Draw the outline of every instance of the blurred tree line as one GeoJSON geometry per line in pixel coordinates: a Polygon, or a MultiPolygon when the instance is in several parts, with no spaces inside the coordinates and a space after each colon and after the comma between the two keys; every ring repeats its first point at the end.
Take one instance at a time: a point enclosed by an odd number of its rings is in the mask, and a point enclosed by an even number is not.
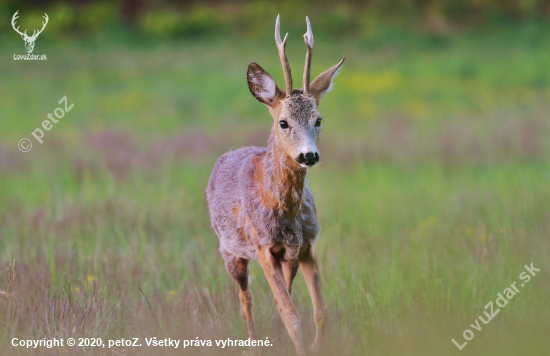
{"type": "Polygon", "coordinates": [[[397,26],[417,29],[432,33],[443,33],[457,29],[474,26],[484,26],[506,21],[521,22],[547,20],[550,16],[550,0],[371,0],[367,1],[351,0],[338,1],[324,0],[308,0],[304,1],[286,0],[269,1],[265,0],[185,0],[181,1],[169,0],[97,0],[60,1],[56,0],[1,0],[0,5],[0,34],[10,28],[10,20],[17,9],[22,15],[18,22],[23,28],[39,27],[44,11],[49,15],[48,37],[92,34],[97,32],[116,29],[129,30],[144,36],[167,38],[183,36],[193,36],[217,33],[252,36],[264,35],[266,18],[274,21],[276,14],[282,14],[286,28],[304,28],[303,18],[306,14],[315,20],[316,31],[335,35],[366,34],[380,27],[397,26]]]}

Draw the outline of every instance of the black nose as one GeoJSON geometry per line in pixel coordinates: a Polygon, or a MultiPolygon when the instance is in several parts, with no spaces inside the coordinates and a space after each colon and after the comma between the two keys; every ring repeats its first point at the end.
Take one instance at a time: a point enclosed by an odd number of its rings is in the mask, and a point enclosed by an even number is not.
{"type": "Polygon", "coordinates": [[[301,164],[304,164],[308,166],[312,166],[319,162],[319,155],[316,151],[316,153],[309,152],[304,155],[302,152],[296,159],[296,161],[301,164]]]}

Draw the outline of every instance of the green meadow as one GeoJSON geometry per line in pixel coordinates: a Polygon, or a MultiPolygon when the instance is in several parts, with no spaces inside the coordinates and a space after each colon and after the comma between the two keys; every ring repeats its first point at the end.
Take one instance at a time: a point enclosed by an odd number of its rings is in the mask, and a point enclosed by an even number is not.
{"type": "MultiPolygon", "coordinates": [[[[329,312],[322,355],[547,355],[549,348],[550,290],[550,120],[550,26],[532,23],[436,35],[382,29],[368,37],[333,38],[325,33],[316,34],[312,78],[347,56],[334,90],[323,98],[319,109],[324,118],[320,146],[321,165],[310,170],[307,179],[316,199],[322,229],[317,248],[329,312]],[[515,282],[519,290],[487,325],[480,323],[481,331],[470,326],[489,304],[515,282]],[[531,262],[540,271],[521,287],[520,275],[531,262]],[[466,328],[475,335],[461,351],[450,340],[463,344],[466,328]]],[[[102,355],[249,354],[248,348],[191,347],[187,349],[134,347],[41,348],[32,351],[11,345],[12,339],[77,338],[127,339],[149,337],[187,339],[244,339],[248,337],[240,312],[237,286],[226,272],[206,208],[205,189],[215,161],[222,153],[248,145],[266,145],[272,122],[267,109],[250,95],[246,81],[247,64],[255,60],[281,84],[285,82],[271,33],[244,38],[209,36],[191,39],[154,41],[104,35],[37,41],[34,54],[47,53],[47,61],[15,61],[11,55],[25,53],[22,40],[5,40],[0,58],[0,257],[0,304],[0,355],[102,355]],[[75,107],[44,133],[42,145],[31,135],[64,96],[75,107]],[[31,139],[32,150],[24,154],[16,147],[21,138],[31,139]]],[[[294,347],[274,311],[274,299],[259,265],[250,266],[259,337],[274,344],[257,350],[264,355],[294,355],[294,347]]],[[[293,287],[293,300],[300,314],[307,344],[314,336],[312,305],[300,271],[293,287]]],[[[287,51],[296,83],[300,82],[305,54],[301,30],[290,30],[287,51]]]]}

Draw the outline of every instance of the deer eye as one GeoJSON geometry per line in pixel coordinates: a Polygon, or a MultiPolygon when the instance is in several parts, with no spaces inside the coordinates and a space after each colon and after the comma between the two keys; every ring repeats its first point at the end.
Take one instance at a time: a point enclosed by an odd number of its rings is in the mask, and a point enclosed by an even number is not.
{"type": "Polygon", "coordinates": [[[279,123],[281,128],[283,129],[287,129],[289,127],[287,121],[283,120],[282,119],[279,123]]]}
{"type": "Polygon", "coordinates": [[[316,127],[321,127],[321,123],[322,119],[320,118],[318,118],[315,124],[316,127]]]}

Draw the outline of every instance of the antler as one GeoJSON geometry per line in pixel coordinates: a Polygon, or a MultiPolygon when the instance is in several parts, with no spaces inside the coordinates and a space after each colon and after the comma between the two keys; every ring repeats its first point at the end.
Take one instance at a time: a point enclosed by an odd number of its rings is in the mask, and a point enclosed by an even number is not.
{"type": "Polygon", "coordinates": [[[280,16],[278,15],[276,20],[275,33],[275,39],[283,69],[285,78],[286,86],[286,95],[289,96],[291,95],[292,87],[292,79],[290,67],[286,54],[285,49],[288,32],[285,36],[284,40],[281,42],[280,33],[280,16]]]}
{"type": "Polygon", "coordinates": [[[33,30],[33,35],[30,37],[36,38],[45,28],[47,24],[49,19],[46,13],[45,12],[45,16],[42,16],[45,18],[45,22],[43,22],[43,26],[41,30],[39,30],[35,35],[36,29],[34,32],[33,30]]]}
{"type": "Polygon", "coordinates": [[[18,18],[17,13],[18,15],[18,9],[14,15],[13,15],[11,23],[14,30],[22,36],[28,37],[25,29],[25,33],[20,32],[19,29],[20,26],[16,27],[18,28],[15,27],[16,23],[16,19],[18,18]]]}
{"type": "Polygon", "coordinates": [[[305,65],[303,77],[303,94],[305,95],[309,94],[311,64],[312,48],[313,48],[314,40],[309,19],[306,15],[307,28],[307,32],[303,35],[304,39],[307,49],[305,65]]]}

